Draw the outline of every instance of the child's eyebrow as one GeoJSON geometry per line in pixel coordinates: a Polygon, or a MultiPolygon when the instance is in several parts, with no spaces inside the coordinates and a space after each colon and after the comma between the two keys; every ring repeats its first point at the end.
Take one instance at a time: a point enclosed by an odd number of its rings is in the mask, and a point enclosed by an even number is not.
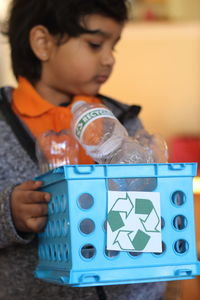
{"type": "MultiPolygon", "coordinates": [[[[99,30],[101,29],[97,29],[95,30],[94,30],[90,33],[93,35],[97,35],[101,36],[105,38],[112,38],[112,33],[110,33],[105,31],[99,30]]],[[[115,41],[118,42],[120,40],[121,36],[118,36],[115,41]]]]}

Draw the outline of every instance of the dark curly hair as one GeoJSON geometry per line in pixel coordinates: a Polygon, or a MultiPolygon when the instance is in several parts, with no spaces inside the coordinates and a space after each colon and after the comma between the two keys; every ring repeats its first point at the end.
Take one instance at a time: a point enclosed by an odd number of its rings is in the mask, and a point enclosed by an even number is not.
{"type": "Polygon", "coordinates": [[[11,54],[12,66],[15,77],[23,76],[33,83],[38,81],[40,79],[41,71],[41,65],[40,61],[34,54],[30,46],[29,39],[29,33],[32,28],[37,25],[42,25],[46,27],[51,34],[57,37],[60,42],[66,34],[70,37],[76,37],[84,33],[92,32],[81,26],[81,21],[84,16],[91,14],[99,14],[103,16],[109,17],[120,23],[124,22],[128,19],[127,0],[12,0],[9,19],[3,32],[8,36],[11,49],[11,54]]]}

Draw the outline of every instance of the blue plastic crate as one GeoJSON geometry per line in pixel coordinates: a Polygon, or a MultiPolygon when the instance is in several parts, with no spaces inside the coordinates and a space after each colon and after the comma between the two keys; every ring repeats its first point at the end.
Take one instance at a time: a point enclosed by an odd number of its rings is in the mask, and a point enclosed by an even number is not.
{"type": "Polygon", "coordinates": [[[43,175],[38,178],[44,182],[43,190],[51,193],[52,197],[49,207],[49,216],[45,231],[39,235],[39,244],[38,248],[39,262],[35,272],[35,276],[46,281],[61,284],[81,287],[86,286],[108,285],[173,280],[188,279],[200,274],[200,266],[197,257],[195,233],[194,208],[192,186],[193,177],[196,175],[197,163],[177,163],[175,164],[148,164],[126,165],[96,165],[64,166],[43,175]],[[106,250],[107,199],[108,195],[108,179],[115,178],[129,178],[127,177],[148,178],[154,181],[153,192],[160,192],[160,197],[162,228],[162,241],[163,249],[162,253],[144,253],[106,250]],[[90,228],[91,234],[85,233],[84,220],[90,228]]]}

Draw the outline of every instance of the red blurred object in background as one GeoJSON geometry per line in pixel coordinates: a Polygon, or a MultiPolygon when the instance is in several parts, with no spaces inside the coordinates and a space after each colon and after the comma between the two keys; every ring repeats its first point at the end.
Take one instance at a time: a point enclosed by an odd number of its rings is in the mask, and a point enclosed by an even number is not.
{"type": "Polygon", "coordinates": [[[147,21],[155,21],[157,19],[155,13],[150,9],[149,9],[145,11],[144,16],[144,20],[147,21]]]}
{"type": "Polygon", "coordinates": [[[168,145],[169,147],[169,161],[172,162],[198,162],[200,165],[200,137],[188,137],[182,136],[184,137],[176,137],[172,138],[168,145]]]}

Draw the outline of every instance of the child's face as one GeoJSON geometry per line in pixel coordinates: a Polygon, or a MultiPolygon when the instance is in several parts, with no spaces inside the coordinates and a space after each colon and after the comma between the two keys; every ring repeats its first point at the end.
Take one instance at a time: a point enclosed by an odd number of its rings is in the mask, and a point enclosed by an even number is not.
{"type": "Polygon", "coordinates": [[[102,84],[108,79],[111,74],[115,61],[113,54],[114,48],[120,37],[123,26],[112,19],[99,15],[88,15],[85,19],[86,28],[90,30],[97,30],[99,33],[91,34],[83,34],[78,37],[69,39],[64,44],[58,45],[54,42],[47,62],[42,63],[42,75],[39,84],[43,91],[49,91],[46,97],[47,100],[51,102],[50,95],[52,94],[54,98],[53,101],[58,103],[70,98],[73,95],[81,94],[90,95],[95,95],[99,90],[102,84]]]}

